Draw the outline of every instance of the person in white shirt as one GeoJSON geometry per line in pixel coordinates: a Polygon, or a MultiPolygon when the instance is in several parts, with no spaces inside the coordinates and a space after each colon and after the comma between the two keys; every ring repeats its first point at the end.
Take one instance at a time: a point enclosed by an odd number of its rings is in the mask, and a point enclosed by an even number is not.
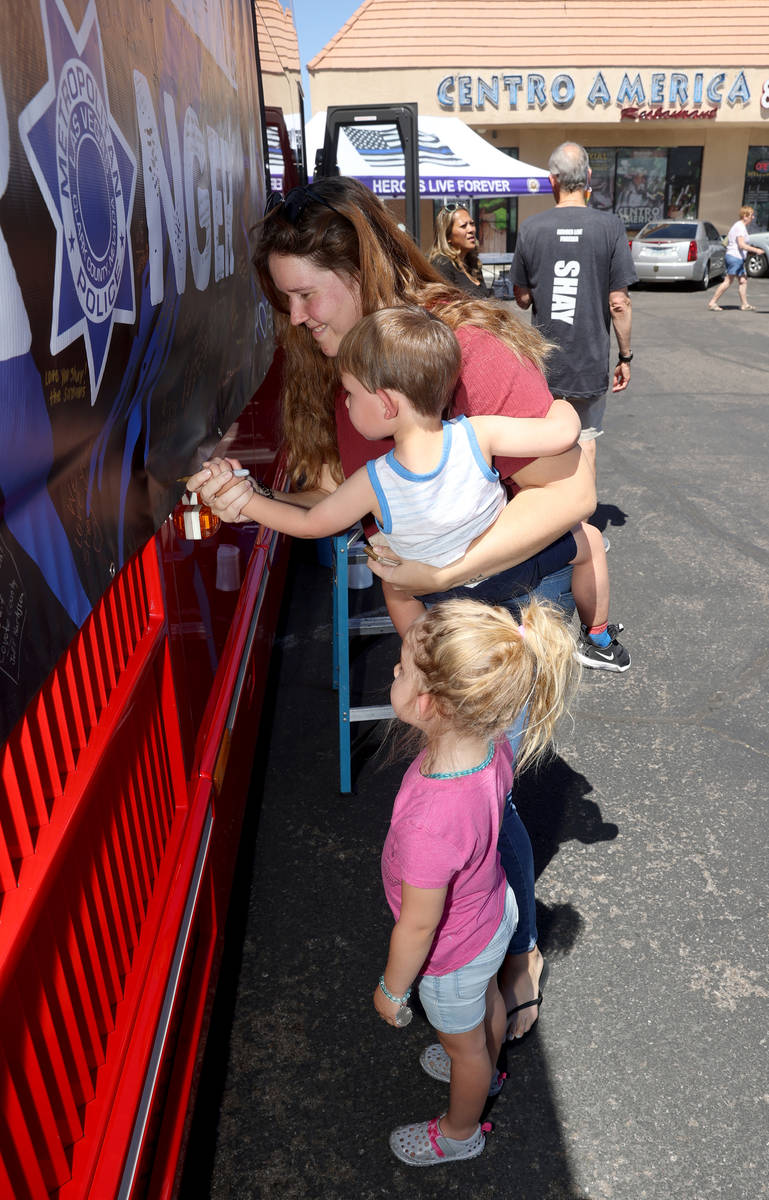
{"type": "Polygon", "coordinates": [[[745,259],[748,252],[765,254],[764,248],[752,245],[748,240],[748,225],[753,221],[754,211],[751,206],[742,206],[739,211],[739,220],[733,224],[727,235],[726,258],[726,277],[719,285],[708,305],[710,311],[723,311],[719,304],[719,300],[736,279],[738,284],[741,311],[755,311],[754,307],[747,302],[747,277],[745,269],[745,259]]]}

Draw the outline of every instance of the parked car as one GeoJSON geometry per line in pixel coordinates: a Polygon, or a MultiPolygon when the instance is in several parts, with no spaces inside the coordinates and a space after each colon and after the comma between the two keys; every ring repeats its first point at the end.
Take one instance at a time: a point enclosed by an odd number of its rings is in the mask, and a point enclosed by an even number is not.
{"type": "Polygon", "coordinates": [[[765,276],[769,271],[769,232],[754,232],[750,231],[747,238],[751,244],[764,249],[766,253],[762,255],[749,252],[746,257],[745,264],[746,274],[753,278],[765,276]]]}
{"type": "Polygon", "coordinates": [[[713,279],[723,277],[725,270],[725,249],[721,236],[714,225],[707,221],[662,220],[648,223],[630,240],[631,253],[640,282],[689,282],[705,290],[713,279]]]}

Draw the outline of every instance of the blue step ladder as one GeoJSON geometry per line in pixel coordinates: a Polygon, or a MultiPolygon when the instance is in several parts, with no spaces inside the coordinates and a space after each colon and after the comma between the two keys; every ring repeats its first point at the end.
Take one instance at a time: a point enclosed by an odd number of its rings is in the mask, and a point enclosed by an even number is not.
{"type": "MultiPolygon", "coordinates": [[[[387,614],[349,617],[349,566],[354,563],[365,563],[367,559],[360,525],[331,538],[333,558],[333,685],[338,693],[338,703],[340,791],[345,794],[351,793],[351,723],[361,721],[374,721],[390,719],[395,715],[390,705],[350,706],[350,681],[349,640],[350,634],[375,635],[394,632],[394,628],[387,614]]],[[[571,566],[567,566],[542,580],[534,593],[551,600],[563,608],[567,615],[573,614],[575,605],[571,591],[571,566]]]]}
{"type": "Polygon", "coordinates": [[[391,705],[350,706],[350,677],[349,638],[352,633],[362,636],[395,632],[387,614],[349,617],[349,565],[367,562],[360,526],[332,537],[333,567],[333,649],[332,682],[338,693],[339,753],[340,790],[344,794],[351,793],[351,723],[363,721],[375,721],[392,718],[394,713],[391,705]]]}

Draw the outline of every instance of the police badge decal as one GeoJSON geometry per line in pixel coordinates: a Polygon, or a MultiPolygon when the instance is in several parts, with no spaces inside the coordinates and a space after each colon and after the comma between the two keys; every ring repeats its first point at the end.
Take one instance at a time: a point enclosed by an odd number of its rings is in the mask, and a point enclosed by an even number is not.
{"type": "Polygon", "coordinates": [[[95,403],[104,372],[114,322],[133,323],[136,311],[131,253],[130,226],[136,179],[136,159],[110,111],[100,30],[94,0],[88,6],[81,28],[77,32],[59,0],[40,0],[49,80],[18,117],[22,144],[57,232],[57,241],[50,350],[54,356],[82,334],[88,359],[91,404],[95,403]]]}

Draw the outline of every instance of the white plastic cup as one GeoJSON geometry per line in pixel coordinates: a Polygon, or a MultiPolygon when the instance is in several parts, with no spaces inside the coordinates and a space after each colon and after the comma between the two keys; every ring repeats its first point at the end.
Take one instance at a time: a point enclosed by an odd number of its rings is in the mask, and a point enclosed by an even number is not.
{"type": "Polygon", "coordinates": [[[230,592],[239,590],[241,584],[240,571],[240,550],[238,546],[229,544],[221,544],[217,550],[216,575],[216,589],[221,591],[230,592]]]}
{"type": "Polygon", "coordinates": [[[363,590],[373,585],[373,574],[367,564],[363,562],[354,562],[349,564],[348,571],[348,588],[355,590],[363,590]]]}

